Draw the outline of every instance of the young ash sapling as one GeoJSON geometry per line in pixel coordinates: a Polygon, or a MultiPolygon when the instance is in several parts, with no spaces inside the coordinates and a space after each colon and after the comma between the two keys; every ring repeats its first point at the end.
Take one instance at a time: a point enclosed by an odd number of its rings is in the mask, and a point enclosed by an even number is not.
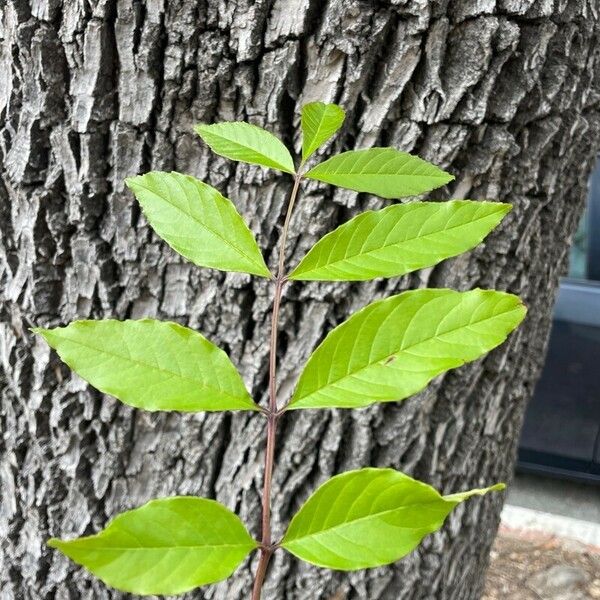
{"type": "Polygon", "coordinates": [[[469,497],[504,488],[502,484],[444,496],[431,487],[391,468],[367,468],[339,474],[318,488],[294,516],[282,540],[272,536],[270,512],[277,425],[283,413],[304,409],[364,407],[376,402],[399,401],[423,389],[437,375],[478,358],[502,343],[527,312],[517,296],[493,290],[416,289],[370,303],[328,334],[309,359],[287,404],[278,407],[276,367],[279,312],[284,288],[289,281],[362,281],[380,277],[395,277],[429,266],[475,247],[509,213],[510,205],[486,201],[410,202],[360,214],[322,238],[288,274],[285,267],[286,238],[302,180],[306,178],[390,199],[419,195],[449,183],[453,177],[423,159],[388,147],[343,152],[307,170],[306,164],[312,154],[338,131],[345,117],[341,107],[315,102],[302,108],[302,158],[297,169],[287,148],[269,132],[248,123],[232,122],[196,126],[195,131],[219,156],[279,170],[292,176],[293,185],[281,234],[275,275],[271,273],[252,234],[230,200],[202,181],[176,172],[153,172],[126,179],[151,226],[173,249],[196,265],[269,278],[274,286],[270,342],[268,407],[256,404],[227,355],[199,333],[178,324],[150,319],[76,321],[65,327],[35,330],[54,348],[65,363],[96,388],[132,406],[148,410],[199,411],[249,410],[266,420],[266,440],[261,541],[255,541],[235,514],[214,500],[192,497],[164,497],[117,516],[98,534],[67,541],[52,539],[48,543],[116,589],[139,594],[177,594],[229,577],[251,551],[260,552],[252,598],[259,600],[270,557],[280,548],[314,565],[339,570],[363,569],[392,563],[412,551],[426,535],[439,529],[452,509],[469,497]]]}

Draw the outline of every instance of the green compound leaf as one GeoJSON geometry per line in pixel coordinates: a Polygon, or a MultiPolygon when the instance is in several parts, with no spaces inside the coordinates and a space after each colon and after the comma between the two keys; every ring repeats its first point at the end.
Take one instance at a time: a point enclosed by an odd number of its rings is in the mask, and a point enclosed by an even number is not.
{"type": "Polygon", "coordinates": [[[468,292],[460,292],[444,289],[420,289],[406,292],[369,304],[332,331],[311,355],[300,377],[288,409],[321,408],[359,408],[375,403],[401,400],[421,390],[436,376],[446,371],[478,358],[504,341],[508,335],[524,318],[526,309],[517,296],[497,291],[476,289],[468,292]]]}
{"type": "Polygon", "coordinates": [[[233,160],[277,169],[291,174],[295,173],[293,160],[288,150],[280,140],[269,132],[257,126],[244,122],[225,122],[210,125],[200,124],[193,128],[196,132],[210,147],[216,154],[233,160]]]}
{"type": "Polygon", "coordinates": [[[126,404],[151,411],[168,410],[188,412],[197,411],[258,410],[237,371],[226,354],[200,334],[179,324],[148,319],[122,321],[112,320],[76,321],[67,326],[53,329],[33,329],[34,333],[40,334],[70,368],[100,391],[114,396],[126,404]]]}
{"type": "Polygon", "coordinates": [[[344,152],[317,165],[306,173],[306,177],[360,192],[366,192],[388,198],[397,198],[421,194],[444,185],[453,180],[453,176],[420,158],[391,148],[373,148],[369,149],[344,152]]]}
{"type": "Polygon", "coordinates": [[[337,105],[333,104],[327,104],[320,102],[313,102],[303,106],[301,116],[301,123],[303,135],[302,154],[303,161],[305,161],[323,144],[329,140],[340,128],[345,118],[345,113],[343,109],[337,105]]]}
{"type": "Polygon", "coordinates": [[[445,202],[416,202],[408,204],[390,206],[382,210],[365,212],[352,219],[318,241],[291,273],[288,279],[301,280],[323,280],[354,281],[403,275],[412,271],[433,265],[447,258],[461,254],[480,243],[511,209],[511,205],[492,202],[456,200],[445,202]]]}
{"type": "Polygon", "coordinates": [[[271,275],[253,235],[235,208],[232,202],[224,197],[214,188],[193,177],[175,172],[151,172],[143,175],[126,179],[126,183],[138,200],[148,221],[158,235],[166,241],[173,249],[196,265],[228,271],[243,272],[267,277],[271,275]]]}
{"type": "Polygon", "coordinates": [[[425,536],[441,528],[447,516],[455,506],[472,495],[503,489],[503,483],[488,488],[444,497],[429,485],[415,480],[394,469],[367,468],[337,475],[318,488],[294,516],[282,541],[281,546],[302,560],[323,567],[345,571],[376,567],[394,562],[414,550],[425,536]]]}
{"type": "Polygon", "coordinates": [[[237,516],[224,506],[212,500],[192,497],[174,497],[154,500],[139,508],[123,513],[112,520],[106,528],[98,534],[68,541],[50,539],[48,545],[57,549],[78,564],[83,566],[112,588],[136,594],[180,594],[199,586],[225,579],[232,574],[249,552],[258,546],[237,516]]]}

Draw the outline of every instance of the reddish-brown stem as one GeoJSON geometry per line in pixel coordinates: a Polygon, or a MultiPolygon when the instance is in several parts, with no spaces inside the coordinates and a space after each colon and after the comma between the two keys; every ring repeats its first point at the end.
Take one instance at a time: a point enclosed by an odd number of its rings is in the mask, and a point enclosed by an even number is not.
{"type": "Polygon", "coordinates": [[[269,412],[274,414],[277,410],[276,383],[276,358],[278,331],[279,312],[281,303],[283,287],[285,282],[283,278],[278,273],[275,283],[274,297],[272,313],[269,360],[269,412]]]}
{"type": "Polygon", "coordinates": [[[300,183],[302,177],[299,171],[294,178],[294,183],[289,202],[282,233],[280,245],[278,266],[277,279],[278,280],[284,279],[284,272],[285,250],[289,226],[300,183]]]}
{"type": "Polygon", "coordinates": [[[277,408],[277,384],[276,376],[277,358],[277,345],[279,314],[282,297],[283,288],[286,282],[284,270],[285,252],[288,230],[295,201],[298,193],[301,176],[299,172],[295,177],[281,236],[277,274],[274,280],[275,285],[274,293],[269,353],[269,408],[265,412],[267,416],[267,442],[266,446],[262,506],[262,534],[259,563],[256,572],[252,595],[252,600],[260,600],[262,588],[269,562],[274,550],[271,537],[271,500],[272,478],[274,463],[277,422],[281,414],[277,408]]]}
{"type": "Polygon", "coordinates": [[[267,568],[272,552],[272,548],[261,548],[260,553],[261,551],[259,563],[256,573],[254,583],[252,595],[252,600],[260,600],[262,587],[265,577],[267,568]]]}

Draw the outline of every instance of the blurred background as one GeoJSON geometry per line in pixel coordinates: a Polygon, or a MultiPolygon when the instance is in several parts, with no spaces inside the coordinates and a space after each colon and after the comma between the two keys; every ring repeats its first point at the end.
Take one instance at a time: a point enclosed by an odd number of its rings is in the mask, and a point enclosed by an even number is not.
{"type": "Polygon", "coordinates": [[[600,597],[600,160],[591,176],[587,206],[572,245],[568,276],[562,280],[555,308],[547,359],[533,398],[528,406],[521,435],[515,478],[502,514],[502,527],[493,551],[485,598],[489,600],[501,598],[559,600],[575,600],[600,597]]]}

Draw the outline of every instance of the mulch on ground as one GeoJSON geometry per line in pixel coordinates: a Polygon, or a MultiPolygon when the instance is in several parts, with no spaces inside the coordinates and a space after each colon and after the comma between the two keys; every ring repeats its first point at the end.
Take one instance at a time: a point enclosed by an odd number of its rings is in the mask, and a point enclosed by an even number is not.
{"type": "Polygon", "coordinates": [[[574,541],[534,532],[511,530],[502,527],[492,552],[486,587],[483,600],[591,600],[600,599],[600,548],[587,546],[574,541]]]}

